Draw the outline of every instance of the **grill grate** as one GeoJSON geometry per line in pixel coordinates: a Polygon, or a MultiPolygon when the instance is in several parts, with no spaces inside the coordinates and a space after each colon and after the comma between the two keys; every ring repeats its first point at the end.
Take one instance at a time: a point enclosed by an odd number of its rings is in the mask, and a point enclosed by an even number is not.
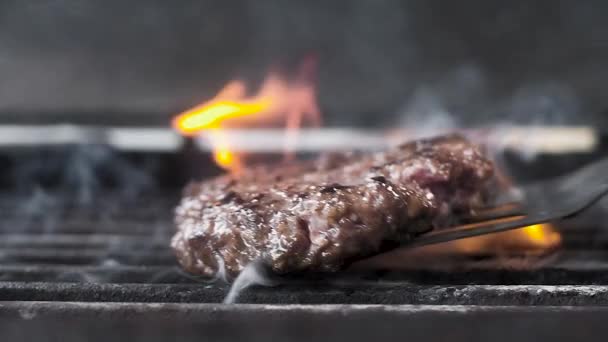
{"type": "MultiPolygon", "coordinates": [[[[168,243],[173,232],[171,217],[175,194],[155,195],[143,200],[121,204],[121,199],[110,193],[100,197],[106,205],[62,208],[50,223],[38,216],[24,217],[19,208],[19,201],[4,197],[0,202],[4,218],[0,223],[0,301],[36,301],[131,302],[220,303],[229,289],[221,282],[206,280],[186,274],[178,267],[168,243]]],[[[282,278],[282,284],[274,288],[255,288],[244,291],[238,301],[245,303],[290,304],[300,303],[317,304],[368,304],[372,303],[452,305],[579,305],[608,304],[608,272],[599,272],[608,269],[608,254],[601,247],[588,251],[585,236],[578,227],[566,231],[568,244],[566,250],[557,255],[551,264],[534,271],[499,268],[467,269],[446,271],[418,269],[397,272],[381,271],[315,277],[306,279],[282,278]]]]}
{"type": "MultiPolygon", "coordinates": [[[[229,289],[225,284],[194,277],[181,271],[168,245],[172,232],[172,208],[179,198],[176,191],[143,195],[136,200],[125,198],[124,194],[97,189],[86,206],[68,202],[79,196],[51,193],[30,197],[17,195],[24,188],[16,186],[0,195],[0,330],[4,340],[106,341],[108,334],[150,342],[178,338],[182,340],[270,340],[328,340],[412,339],[464,341],[479,340],[507,341],[546,340],[559,341],[603,335],[608,305],[608,239],[586,228],[602,220],[592,218],[578,227],[572,224],[563,227],[566,244],[548,263],[536,269],[496,267],[504,264],[488,262],[489,266],[435,271],[425,265],[401,271],[380,271],[300,278],[283,278],[278,286],[271,288],[248,288],[237,299],[247,305],[220,305],[229,289]],[[562,324],[568,327],[566,331],[554,328],[562,324]]],[[[192,176],[186,172],[178,181],[173,180],[193,162],[178,164],[176,156],[153,157],[162,167],[158,175],[160,186],[175,189],[192,176]],[[171,176],[164,181],[161,174],[171,176]]],[[[18,174],[20,162],[0,177],[0,186],[13,186],[14,180],[6,174],[18,174]]],[[[202,176],[196,162],[195,175],[202,176]]],[[[56,179],[53,172],[47,179],[56,179]]]]}
{"type": "Polygon", "coordinates": [[[171,201],[162,199],[167,198],[175,199],[171,194],[154,196],[155,200],[143,200],[121,204],[125,200],[114,194],[104,194],[102,197],[105,204],[90,206],[55,208],[52,215],[23,214],[22,201],[3,197],[0,201],[0,208],[4,218],[0,223],[0,281],[77,282],[119,283],[136,282],[141,283],[162,281],[159,275],[179,272],[175,265],[175,259],[167,244],[172,233],[171,214],[171,201]]]}

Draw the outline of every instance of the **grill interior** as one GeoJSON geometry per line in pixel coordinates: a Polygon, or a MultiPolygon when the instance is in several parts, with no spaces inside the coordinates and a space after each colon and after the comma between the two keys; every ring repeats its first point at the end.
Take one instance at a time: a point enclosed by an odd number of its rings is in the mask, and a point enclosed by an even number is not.
{"type": "MultiPolygon", "coordinates": [[[[154,185],[134,194],[111,185],[125,183],[107,176],[108,165],[96,166],[94,174],[108,179],[87,190],[86,201],[81,200],[83,189],[66,193],[66,187],[53,187],[51,182],[46,184],[47,190],[6,189],[0,200],[0,235],[0,301],[200,303],[220,303],[229,290],[223,281],[198,278],[180,270],[168,245],[173,232],[172,209],[179,199],[180,179],[162,180],[167,175],[180,174],[172,168],[199,168],[209,156],[199,155],[186,166],[177,162],[184,150],[174,154],[118,155],[108,159],[113,166],[118,161],[125,164],[164,165],[169,168],[153,167],[149,174],[157,178],[154,185]]],[[[429,268],[422,264],[403,270],[359,270],[337,275],[317,275],[305,278],[285,277],[277,279],[277,285],[271,288],[255,287],[245,290],[238,298],[238,303],[273,304],[379,304],[478,305],[590,305],[608,301],[608,293],[601,285],[608,284],[608,239],[604,239],[595,217],[591,214],[581,219],[559,224],[565,242],[560,249],[527,266],[526,256],[516,255],[495,260],[488,256],[466,257],[454,255],[446,257],[453,261],[459,258],[462,266],[445,270],[429,268]]],[[[67,171],[59,169],[41,174],[34,173],[37,180],[63,175],[67,171]]],[[[54,150],[54,159],[81,152],[72,148],[68,154],[64,149],[54,150]]],[[[29,165],[26,157],[18,163],[13,162],[13,174],[21,174],[22,165],[29,165]]]]}
{"type": "MultiPolygon", "coordinates": [[[[506,259],[482,255],[467,257],[452,255],[444,256],[445,261],[458,262],[459,267],[446,269],[428,267],[423,263],[399,270],[381,269],[352,271],[335,275],[274,278],[276,287],[249,287],[238,295],[236,306],[221,304],[230,289],[223,281],[198,278],[180,270],[168,245],[173,232],[172,212],[184,183],[191,178],[203,178],[218,172],[211,164],[209,155],[192,151],[187,145],[183,150],[167,153],[124,153],[93,146],[66,146],[42,149],[9,151],[0,155],[0,162],[6,171],[0,177],[0,328],[8,340],[42,338],[61,341],[100,340],[108,333],[149,341],[178,337],[183,340],[200,340],[201,336],[226,340],[243,339],[266,341],[271,337],[282,336],[287,340],[306,340],[322,338],[365,340],[372,338],[413,338],[467,340],[492,336],[495,341],[549,339],[560,341],[604,330],[602,318],[608,303],[608,242],[602,218],[606,216],[602,203],[579,219],[558,223],[564,242],[560,249],[530,263],[526,255],[513,255],[506,259]],[[553,326],[565,320],[573,334],[558,333],[553,326]],[[514,331],[512,325],[520,325],[522,329],[514,331]]],[[[532,180],[542,178],[544,169],[554,173],[567,172],[559,165],[576,166],[599,156],[574,156],[566,164],[541,156],[533,166],[516,159],[508,162],[532,180]]]]}

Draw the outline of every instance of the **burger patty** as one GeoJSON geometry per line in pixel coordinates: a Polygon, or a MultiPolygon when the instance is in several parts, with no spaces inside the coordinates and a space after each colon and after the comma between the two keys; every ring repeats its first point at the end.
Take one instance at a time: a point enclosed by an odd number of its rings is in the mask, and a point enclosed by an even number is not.
{"type": "Polygon", "coordinates": [[[316,161],[287,166],[264,167],[251,169],[238,176],[229,175],[189,185],[176,212],[177,232],[171,242],[181,265],[189,272],[210,276],[222,272],[234,277],[249,263],[255,260],[264,261],[273,271],[281,274],[295,272],[330,272],[339,270],[353,261],[373,255],[430,230],[440,228],[454,212],[468,211],[482,205],[487,200],[494,181],[493,165],[477,147],[458,134],[425,140],[413,141],[381,153],[364,153],[321,157],[316,161]]]}

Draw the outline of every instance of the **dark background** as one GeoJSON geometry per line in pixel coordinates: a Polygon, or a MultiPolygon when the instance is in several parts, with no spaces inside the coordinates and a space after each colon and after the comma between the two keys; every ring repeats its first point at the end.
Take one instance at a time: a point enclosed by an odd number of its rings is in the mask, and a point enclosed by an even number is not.
{"type": "Polygon", "coordinates": [[[603,112],[608,106],[604,83],[608,78],[608,2],[600,0],[582,1],[362,1],[287,1],[283,0],[249,1],[184,0],[180,1],[0,0],[0,112],[5,120],[28,116],[43,120],[51,113],[72,113],[74,120],[102,113],[142,115],[152,122],[163,123],[175,112],[211,97],[229,78],[242,77],[255,84],[272,64],[294,65],[302,55],[314,50],[319,56],[319,100],[327,122],[333,125],[376,125],[409,124],[430,117],[432,122],[466,125],[479,123],[512,121],[551,124],[590,123],[608,128],[603,112]]]}

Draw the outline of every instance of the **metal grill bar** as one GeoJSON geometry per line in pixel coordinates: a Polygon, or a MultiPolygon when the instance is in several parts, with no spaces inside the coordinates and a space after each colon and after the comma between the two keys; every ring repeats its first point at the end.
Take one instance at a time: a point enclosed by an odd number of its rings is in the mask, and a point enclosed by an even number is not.
{"type": "Polygon", "coordinates": [[[147,303],[93,303],[71,302],[59,303],[39,302],[0,303],[0,329],[7,340],[30,340],[41,339],[67,341],[107,341],[109,331],[124,339],[155,342],[175,339],[177,335],[180,341],[198,341],[202,339],[217,341],[258,341],[281,340],[298,341],[329,340],[333,341],[414,340],[484,341],[490,339],[495,342],[528,341],[547,341],[602,340],[597,336],[603,336],[608,307],[553,306],[470,306],[400,305],[246,305],[147,303]],[[560,325],[568,328],[555,329],[560,325]]]}
{"type": "MultiPolygon", "coordinates": [[[[401,283],[377,283],[361,282],[356,286],[325,285],[317,286],[293,286],[276,289],[270,288],[260,288],[242,293],[240,297],[240,303],[289,304],[365,304],[374,303],[430,305],[560,305],[573,306],[596,305],[600,303],[608,303],[608,286],[572,286],[484,285],[428,286],[411,285],[405,286],[401,283]]],[[[59,283],[21,283],[5,282],[0,284],[0,301],[73,301],[96,302],[133,302],[218,303],[222,301],[226,291],[225,286],[193,284],[107,284],[85,283],[81,284],[59,283]]]]}

